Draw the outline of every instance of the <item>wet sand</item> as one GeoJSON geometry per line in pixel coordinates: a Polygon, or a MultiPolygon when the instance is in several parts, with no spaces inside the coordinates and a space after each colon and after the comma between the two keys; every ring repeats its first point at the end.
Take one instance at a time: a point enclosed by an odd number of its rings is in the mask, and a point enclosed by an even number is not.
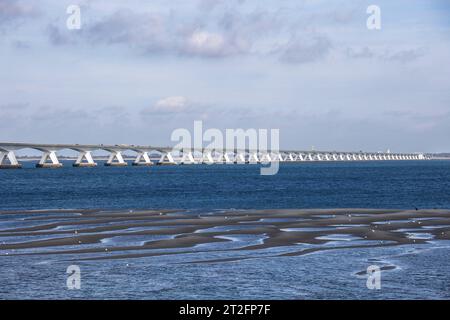
{"type": "MultiPolygon", "coordinates": [[[[125,211],[75,210],[6,211],[0,212],[0,255],[60,255],[69,254],[76,255],[76,260],[122,259],[200,252],[199,245],[233,242],[233,237],[246,236],[261,236],[260,242],[229,249],[207,249],[211,252],[223,251],[238,252],[254,252],[265,249],[284,247],[291,248],[289,252],[275,254],[271,256],[291,256],[302,255],[324,250],[349,249],[361,247],[376,247],[423,243],[450,239],[450,210],[400,210],[366,209],[293,209],[288,210],[255,210],[217,211],[200,213],[178,210],[134,210],[125,211]],[[138,245],[120,241],[121,237],[140,239],[138,245]],[[343,244],[335,247],[326,246],[329,242],[338,242],[343,244]],[[301,244],[314,245],[305,249],[301,244]],[[110,239],[114,241],[114,245],[109,244],[110,239]]],[[[240,255],[240,257],[194,261],[200,263],[224,262],[252,258],[240,255]]]]}

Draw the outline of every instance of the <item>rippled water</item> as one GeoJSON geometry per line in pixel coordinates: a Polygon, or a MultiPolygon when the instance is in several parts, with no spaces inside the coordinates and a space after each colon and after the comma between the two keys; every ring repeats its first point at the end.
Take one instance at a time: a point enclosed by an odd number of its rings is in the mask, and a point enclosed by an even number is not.
{"type": "Polygon", "coordinates": [[[142,259],[80,262],[82,285],[80,290],[67,290],[66,285],[66,267],[73,262],[41,258],[36,256],[18,257],[14,260],[1,258],[2,270],[9,270],[1,278],[0,294],[1,298],[31,298],[35,299],[50,298],[81,298],[150,299],[228,299],[232,298],[253,299],[400,299],[450,299],[448,287],[450,283],[450,260],[448,256],[450,243],[439,246],[426,245],[384,248],[356,249],[315,253],[301,257],[257,258],[235,262],[208,264],[183,264],[185,256],[140,258],[142,259]],[[382,285],[381,290],[367,290],[365,276],[358,276],[357,272],[366,270],[367,266],[371,264],[396,266],[394,270],[382,271],[381,281],[382,285]],[[369,257],[376,261],[368,261],[369,257]]]}
{"type": "Polygon", "coordinates": [[[253,209],[276,208],[340,208],[344,207],[383,208],[450,208],[450,161],[388,161],[384,162],[360,162],[282,163],[279,173],[273,176],[260,176],[259,165],[200,165],[137,167],[103,167],[100,162],[97,168],[71,168],[71,162],[65,162],[65,167],[60,169],[35,169],[33,162],[24,162],[24,168],[20,170],[0,170],[0,210],[19,209],[78,208],[186,208],[193,209],[244,208],[253,209]]]}

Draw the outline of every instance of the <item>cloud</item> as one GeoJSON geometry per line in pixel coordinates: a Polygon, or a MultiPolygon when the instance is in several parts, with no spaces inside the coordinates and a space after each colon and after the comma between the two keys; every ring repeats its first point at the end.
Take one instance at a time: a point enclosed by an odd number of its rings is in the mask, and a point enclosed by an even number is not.
{"type": "Polygon", "coordinates": [[[123,45],[148,55],[160,53],[187,56],[222,57],[245,52],[249,46],[247,42],[234,34],[203,29],[196,22],[178,22],[174,16],[155,13],[136,13],[127,9],[116,11],[116,12],[90,25],[87,25],[76,35],[53,25],[48,26],[47,33],[51,43],[55,45],[73,44],[79,41],[86,41],[93,45],[123,45]]]}
{"type": "Polygon", "coordinates": [[[228,120],[240,118],[242,115],[247,116],[249,108],[235,108],[231,109],[203,102],[194,101],[183,96],[171,96],[169,97],[163,98],[157,101],[151,106],[141,110],[139,115],[142,117],[164,117],[165,121],[170,121],[174,120],[187,122],[191,122],[195,120],[216,120],[222,123],[228,120]]]}
{"type": "Polygon", "coordinates": [[[198,119],[203,119],[208,117],[208,113],[212,109],[203,104],[199,103],[195,103],[183,96],[171,96],[169,97],[163,98],[157,101],[151,106],[141,110],[140,115],[144,117],[151,116],[161,116],[171,118],[178,117],[198,119]]]}
{"type": "Polygon", "coordinates": [[[246,1],[244,0],[237,0],[233,1],[227,0],[200,0],[198,4],[198,8],[203,11],[208,12],[213,11],[213,10],[222,6],[228,3],[234,6],[242,4],[246,1]]]}
{"type": "Polygon", "coordinates": [[[148,53],[152,53],[166,51],[172,41],[170,32],[165,29],[169,27],[165,21],[163,16],[157,14],[147,13],[136,13],[128,9],[122,9],[90,23],[86,23],[79,31],[73,32],[57,25],[51,23],[47,28],[47,35],[50,41],[54,45],[64,45],[77,44],[81,42],[86,42],[92,45],[122,45],[148,53]]]}
{"type": "Polygon", "coordinates": [[[88,26],[85,35],[92,43],[123,44],[140,47],[148,51],[159,51],[164,49],[170,41],[170,35],[168,30],[169,26],[162,15],[151,13],[136,13],[127,9],[117,11],[111,15],[106,17],[90,26],[88,26]]]}
{"type": "Polygon", "coordinates": [[[309,37],[304,37],[300,38],[296,37],[290,40],[285,46],[281,48],[282,54],[281,52],[280,60],[285,63],[298,64],[313,62],[324,58],[330,51],[332,47],[330,40],[326,37],[322,35],[313,35],[309,37]]]}
{"type": "MultiPolygon", "coordinates": [[[[53,25],[49,26],[47,31],[50,41],[55,45],[71,44],[85,42],[95,46],[121,46],[147,56],[158,55],[221,59],[231,57],[249,55],[259,56],[276,55],[279,61],[286,63],[299,64],[314,62],[326,57],[332,48],[331,40],[311,25],[317,22],[312,17],[307,26],[298,21],[311,14],[301,13],[295,19],[282,8],[276,8],[253,6],[249,9],[236,5],[242,2],[237,0],[230,4],[230,2],[218,0],[203,0],[187,14],[175,9],[167,11],[155,9],[137,12],[130,9],[119,9],[103,16],[99,13],[92,15],[93,19],[83,25],[79,32],[70,32],[61,25],[57,27],[53,25]]],[[[354,12],[348,10],[341,14],[338,9],[327,14],[327,19],[336,20],[349,20],[354,12]]]]}
{"type": "Polygon", "coordinates": [[[158,100],[155,104],[152,109],[154,112],[161,113],[176,113],[185,112],[189,106],[189,104],[187,98],[182,96],[171,96],[173,97],[169,97],[158,100]]]}
{"type": "Polygon", "coordinates": [[[47,34],[51,43],[52,44],[57,46],[64,45],[71,43],[73,43],[73,39],[70,38],[64,34],[63,34],[61,30],[54,25],[53,26],[52,24],[47,26],[47,34]]]}
{"type": "Polygon", "coordinates": [[[95,19],[84,24],[80,31],[74,32],[65,29],[63,25],[50,24],[47,29],[47,37],[53,45],[69,45],[84,42],[95,46],[99,45],[110,46],[119,45],[149,56],[159,54],[189,57],[222,58],[250,53],[256,43],[265,41],[269,35],[275,35],[281,31],[281,20],[276,13],[263,10],[255,10],[248,12],[240,12],[233,9],[223,8],[221,4],[214,4],[222,8],[212,15],[204,14],[204,9],[197,8],[191,15],[181,15],[176,9],[169,12],[153,11],[136,12],[129,9],[119,9],[112,13],[99,18],[100,15],[95,15],[95,19]]]}
{"type": "Polygon", "coordinates": [[[375,53],[368,47],[366,46],[362,48],[347,48],[345,52],[346,56],[350,58],[361,59],[367,58],[371,58],[375,56],[375,53]]]}
{"type": "Polygon", "coordinates": [[[194,32],[189,38],[187,44],[187,49],[195,53],[218,54],[224,50],[225,40],[223,36],[219,34],[210,33],[206,32],[194,32]]]}
{"type": "Polygon", "coordinates": [[[188,38],[185,46],[182,46],[180,51],[184,54],[190,54],[202,56],[213,57],[229,56],[230,55],[246,52],[249,46],[247,42],[241,39],[234,37],[230,37],[226,38],[224,35],[217,33],[213,33],[205,31],[194,31],[188,38]]]}
{"type": "Polygon", "coordinates": [[[24,3],[23,1],[9,0],[0,0],[0,26],[5,26],[7,25],[19,23],[28,18],[32,18],[38,15],[37,9],[32,5],[28,3],[24,3]]]}

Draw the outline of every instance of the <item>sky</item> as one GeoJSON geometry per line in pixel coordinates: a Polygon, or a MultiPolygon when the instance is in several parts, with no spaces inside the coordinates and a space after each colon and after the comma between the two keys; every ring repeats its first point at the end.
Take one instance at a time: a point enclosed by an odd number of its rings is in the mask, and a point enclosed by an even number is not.
{"type": "Polygon", "coordinates": [[[192,129],[194,120],[202,120],[204,128],[280,129],[280,148],[304,150],[381,151],[406,152],[450,152],[450,2],[446,0],[373,0],[369,1],[281,0],[202,0],[142,1],[138,0],[50,1],[0,0],[0,141],[6,142],[171,145],[170,134],[177,128],[192,129]],[[381,30],[369,30],[366,25],[368,5],[378,5],[381,10],[381,30]],[[71,4],[80,6],[81,29],[67,29],[67,9],[71,4]]]}

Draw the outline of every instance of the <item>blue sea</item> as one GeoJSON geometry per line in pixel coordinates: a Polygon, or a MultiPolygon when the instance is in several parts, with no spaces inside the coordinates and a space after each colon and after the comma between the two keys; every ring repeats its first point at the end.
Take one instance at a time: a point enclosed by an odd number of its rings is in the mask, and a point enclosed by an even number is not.
{"type": "MultiPolygon", "coordinates": [[[[450,299],[450,241],[429,241],[425,243],[386,247],[341,249],[320,251],[300,256],[274,256],[294,248],[274,247],[247,253],[244,247],[264,239],[250,236],[223,243],[202,244],[189,253],[107,260],[84,260],[81,255],[74,253],[55,255],[42,253],[53,248],[17,250],[0,250],[0,299],[296,299],[450,299]],[[369,290],[366,285],[367,277],[360,274],[373,264],[390,267],[381,273],[381,290],[369,290]],[[67,288],[68,265],[77,265],[81,270],[81,288],[71,290],[67,288]],[[244,248],[238,252],[223,250],[225,245],[244,248]],[[224,259],[223,262],[189,263],[213,259],[224,259]],[[241,254],[246,259],[233,259],[241,254]]],[[[14,214],[0,214],[0,231],[15,227],[44,224],[39,219],[31,220],[27,210],[70,209],[130,210],[149,209],[175,209],[187,215],[212,214],[226,210],[253,209],[351,208],[434,209],[450,209],[450,161],[427,161],[345,162],[283,163],[277,176],[260,176],[258,165],[195,165],[136,167],[105,167],[100,162],[97,168],[71,168],[71,162],[64,162],[64,167],[59,169],[36,169],[33,162],[23,162],[23,170],[0,170],[0,211],[19,211],[14,214]]],[[[26,236],[17,237],[0,235],[0,243],[15,243],[33,240],[26,236]]],[[[123,244],[124,239],[113,239],[96,245],[105,247],[123,244]]],[[[348,245],[348,241],[329,241],[324,246],[336,247],[348,245]]],[[[301,248],[309,245],[298,243],[301,248]]]]}
{"type": "Polygon", "coordinates": [[[190,165],[139,167],[104,167],[101,161],[97,168],[73,168],[70,162],[64,162],[64,167],[57,169],[36,169],[33,162],[23,162],[24,168],[19,170],[0,170],[0,210],[78,208],[126,209],[135,208],[218,209],[317,208],[450,208],[450,161],[432,161],[337,162],[282,163],[278,174],[271,176],[262,176],[258,165],[190,165]]]}

